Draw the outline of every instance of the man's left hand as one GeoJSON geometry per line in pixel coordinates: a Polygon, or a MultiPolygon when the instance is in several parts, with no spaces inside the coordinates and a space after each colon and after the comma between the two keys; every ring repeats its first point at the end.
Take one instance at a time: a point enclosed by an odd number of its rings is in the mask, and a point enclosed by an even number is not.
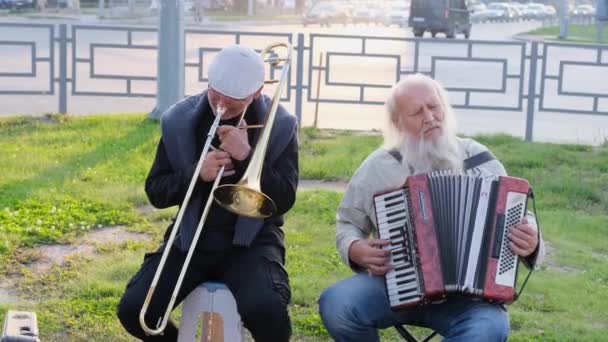
{"type": "MultiPolygon", "coordinates": [[[[220,149],[229,153],[233,159],[241,161],[245,159],[249,156],[251,148],[248,141],[247,130],[245,129],[240,129],[237,127],[229,125],[223,125],[217,128],[217,133],[221,142],[220,149]]],[[[241,126],[245,126],[246,122],[242,119],[241,126]]]]}
{"type": "Polygon", "coordinates": [[[538,233],[534,226],[533,226],[528,222],[527,218],[524,218],[521,223],[512,227],[509,231],[508,237],[510,241],[510,247],[514,253],[522,257],[526,257],[532,254],[536,249],[538,245],[538,233]]]}

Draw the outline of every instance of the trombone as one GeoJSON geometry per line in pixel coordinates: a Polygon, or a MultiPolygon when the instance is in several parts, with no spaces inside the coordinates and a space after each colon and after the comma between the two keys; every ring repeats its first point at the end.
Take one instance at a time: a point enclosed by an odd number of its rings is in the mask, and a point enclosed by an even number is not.
{"type": "MultiPolygon", "coordinates": [[[[254,218],[264,218],[272,216],[277,210],[275,203],[268,196],[261,192],[260,182],[264,159],[269,142],[271,130],[274,123],[281,95],[282,89],[286,82],[290,67],[293,48],[289,43],[279,42],[268,45],[261,53],[263,60],[270,63],[271,68],[275,68],[283,62],[281,75],[279,80],[270,80],[263,83],[278,83],[273,96],[271,106],[266,118],[265,124],[248,166],[240,181],[235,184],[218,185],[224,173],[224,166],[221,167],[211,189],[215,201],[224,208],[236,214],[254,218]],[[284,47],[286,55],[282,58],[274,51],[279,47],[284,47]]],[[[165,329],[188,267],[202,230],[212,203],[212,199],[208,198],[180,273],[169,303],[164,315],[157,320],[156,328],[149,327],[144,319],[156,288],[170,250],[175,238],[202,167],[203,163],[210,148],[221,118],[225,112],[225,108],[219,107],[213,123],[210,128],[200,157],[183,202],[181,206],[158,267],[145,299],[139,315],[139,322],[145,333],[149,335],[160,335],[165,329]]],[[[241,115],[241,121],[247,109],[246,107],[241,115]]]]}

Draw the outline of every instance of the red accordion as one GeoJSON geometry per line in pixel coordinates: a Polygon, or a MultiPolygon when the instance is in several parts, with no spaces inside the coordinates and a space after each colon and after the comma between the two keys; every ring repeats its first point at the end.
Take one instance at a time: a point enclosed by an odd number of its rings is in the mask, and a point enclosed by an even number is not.
{"type": "Polygon", "coordinates": [[[514,225],[519,223],[525,215],[530,187],[526,180],[505,176],[484,178],[449,172],[439,172],[408,177],[405,186],[396,190],[374,196],[378,238],[391,241],[384,249],[391,250],[391,262],[394,268],[385,275],[390,304],[393,309],[413,306],[438,300],[452,294],[469,295],[496,302],[513,302],[515,295],[515,286],[519,259],[509,248],[508,230],[514,225]]]}

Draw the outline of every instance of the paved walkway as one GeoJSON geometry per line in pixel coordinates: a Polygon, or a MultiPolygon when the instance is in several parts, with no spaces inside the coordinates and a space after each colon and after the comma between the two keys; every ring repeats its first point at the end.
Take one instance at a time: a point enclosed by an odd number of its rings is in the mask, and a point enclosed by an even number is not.
{"type": "Polygon", "coordinates": [[[339,192],[344,192],[346,189],[348,183],[344,181],[332,181],[318,180],[300,179],[298,185],[298,189],[306,191],[311,190],[323,190],[339,192]]]}

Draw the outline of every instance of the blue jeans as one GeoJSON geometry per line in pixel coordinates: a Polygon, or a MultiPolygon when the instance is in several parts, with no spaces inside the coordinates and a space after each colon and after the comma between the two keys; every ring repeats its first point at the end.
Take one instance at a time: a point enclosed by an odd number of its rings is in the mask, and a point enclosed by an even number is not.
{"type": "Polygon", "coordinates": [[[432,329],[445,338],[444,341],[506,341],[509,333],[509,321],[507,312],[502,305],[473,300],[469,298],[459,297],[451,298],[441,303],[397,311],[392,311],[389,304],[383,276],[370,276],[366,273],[360,273],[337,283],[326,289],[322,294],[319,300],[320,314],[324,324],[335,341],[379,341],[378,330],[401,324],[405,324],[426,327],[432,329]]]}

